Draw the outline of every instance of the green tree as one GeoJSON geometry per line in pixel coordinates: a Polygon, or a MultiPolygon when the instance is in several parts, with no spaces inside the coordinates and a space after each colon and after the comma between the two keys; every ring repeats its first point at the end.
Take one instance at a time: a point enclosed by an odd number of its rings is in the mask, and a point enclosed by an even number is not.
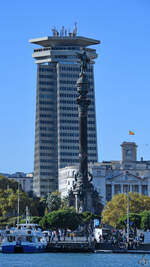
{"type": "MultiPolygon", "coordinates": [[[[115,195],[111,201],[107,203],[102,213],[104,223],[109,224],[115,227],[117,226],[121,217],[127,214],[127,195],[125,194],[117,194],[119,195],[115,195]]],[[[129,205],[130,213],[137,214],[141,213],[144,210],[150,210],[150,198],[149,196],[145,196],[137,193],[129,193],[129,205]]]]}
{"type": "Polygon", "coordinates": [[[94,190],[93,193],[93,200],[94,198],[93,204],[95,212],[95,214],[99,216],[99,214],[100,216],[104,207],[102,203],[102,198],[97,191],[98,190],[94,190]]]}
{"type": "Polygon", "coordinates": [[[17,182],[14,180],[13,179],[11,180],[7,178],[0,175],[0,189],[5,190],[10,188],[14,190],[12,191],[16,191],[18,187],[18,182],[17,182]]]}
{"type": "Polygon", "coordinates": [[[141,229],[144,229],[146,231],[148,229],[150,229],[150,211],[145,211],[141,213],[141,229]]]}
{"type": "Polygon", "coordinates": [[[46,215],[41,219],[40,224],[44,229],[49,228],[49,229],[58,230],[59,228],[62,229],[66,230],[67,229],[74,230],[78,227],[81,222],[81,218],[80,218],[79,214],[76,213],[74,209],[61,209],[59,210],[50,212],[50,213],[46,215]]]}
{"type": "Polygon", "coordinates": [[[59,191],[58,190],[54,192],[53,191],[50,195],[49,193],[46,201],[49,213],[51,211],[55,211],[61,208],[61,195],[59,191]]]}
{"type": "MultiPolygon", "coordinates": [[[[130,229],[132,229],[136,234],[136,230],[139,229],[140,229],[141,223],[141,215],[139,214],[130,213],[129,215],[130,229]]],[[[121,217],[120,218],[118,221],[117,226],[117,228],[122,229],[124,228],[125,230],[127,227],[127,214],[121,217]]]]}

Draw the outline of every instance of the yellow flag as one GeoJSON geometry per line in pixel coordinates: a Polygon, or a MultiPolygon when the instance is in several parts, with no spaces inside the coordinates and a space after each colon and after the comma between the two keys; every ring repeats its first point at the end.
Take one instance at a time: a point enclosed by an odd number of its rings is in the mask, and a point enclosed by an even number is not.
{"type": "Polygon", "coordinates": [[[133,131],[129,131],[129,135],[135,135],[135,133],[133,131]]]}

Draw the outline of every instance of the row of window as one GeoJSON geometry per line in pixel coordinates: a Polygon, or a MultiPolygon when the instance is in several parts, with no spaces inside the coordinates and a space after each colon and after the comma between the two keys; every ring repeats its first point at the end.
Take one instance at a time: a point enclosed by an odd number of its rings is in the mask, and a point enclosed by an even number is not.
{"type": "MultiPolygon", "coordinates": [[[[66,138],[68,139],[60,139],[60,142],[63,143],[68,143],[79,144],[79,139],[70,139],[66,138]]],[[[70,148],[71,148],[71,147],[70,146],[70,148]]]]}
{"type": "MultiPolygon", "coordinates": [[[[61,150],[71,150],[72,149],[72,150],[79,150],[79,146],[62,146],[60,147],[61,150]]],[[[72,143],[74,143],[74,144],[79,144],[79,141],[77,139],[76,142],[72,142],[72,143]]],[[[73,141],[73,140],[68,140],[68,141],[73,141]]],[[[68,142],[68,143],[71,143],[71,142],[68,142]]],[[[62,143],[62,140],[61,140],[62,143]]],[[[66,142],[67,143],[67,142],[66,142]]]]}
{"type": "MultiPolygon", "coordinates": [[[[79,97],[79,94],[75,93],[77,94],[66,94],[60,93],[60,97],[69,98],[75,98],[79,97]]],[[[88,95],[87,97],[91,99],[93,99],[93,93],[92,95],[88,95]]]]}
{"type": "Polygon", "coordinates": [[[41,68],[40,66],[39,71],[40,72],[53,72],[55,70],[53,68],[43,67],[41,68]]]}
{"type": "Polygon", "coordinates": [[[77,114],[71,113],[60,113],[60,117],[74,117],[78,118],[78,112],[77,114]]]}
{"type": "MultiPolygon", "coordinates": [[[[76,132],[72,133],[67,133],[69,132],[62,133],[61,131],[60,136],[64,136],[67,137],[65,136],[74,137],[79,137],[79,133],[74,133],[76,132]]],[[[96,135],[94,134],[88,134],[88,137],[91,137],[96,138],[96,135]]]]}
{"type": "MultiPolygon", "coordinates": [[[[76,85],[77,83],[77,81],[69,80],[60,80],[60,84],[69,84],[76,85]]],[[[88,81],[88,84],[92,86],[93,86],[93,81],[88,81]]]]}
{"type": "MultiPolygon", "coordinates": [[[[77,140],[75,139],[60,139],[60,142],[65,143],[69,143],[78,144],[79,142],[78,138],[77,140]]],[[[52,140],[40,140],[41,143],[46,144],[52,144],[55,142],[52,140]]],[[[96,141],[94,140],[88,140],[88,144],[96,144],[96,141]]],[[[53,135],[44,135],[44,137],[53,137],[53,135]]],[[[89,149],[95,149],[95,147],[91,148],[90,147],[87,149],[91,150],[89,149]]],[[[37,143],[40,141],[36,140],[36,144],[37,143]]]]}
{"type": "Polygon", "coordinates": [[[50,166],[40,166],[40,169],[45,169],[49,170],[53,168],[50,166]]]}
{"type": "Polygon", "coordinates": [[[40,134],[40,137],[54,137],[54,134],[40,134]]]}
{"type": "Polygon", "coordinates": [[[54,88],[44,88],[40,87],[39,90],[41,92],[54,92],[54,88]]]}
{"type": "Polygon", "coordinates": [[[71,77],[69,78],[74,78],[78,79],[79,78],[79,74],[74,74],[73,72],[71,73],[60,73],[60,78],[66,78],[71,77]]]}
{"type": "Polygon", "coordinates": [[[79,156],[79,153],[65,152],[61,152],[60,155],[60,156],[64,157],[62,156],[79,156]]]}
{"type": "Polygon", "coordinates": [[[48,157],[53,157],[55,155],[52,153],[40,153],[40,157],[45,157],[43,156],[48,157]]]}
{"type": "Polygon", "coordinates": [[[51,101],[39,101],[39,104],[42,105],[53,105],[55,103],[51,101]]]}
{"type": "Polygon", "coordinates": [[[40,111],[50,111],[54,112],[54,108],[44,107],[40,107],[40,111]]]}
{"type": "Polygon", "coordinates": [[[79,163],[79,159],[61,159],[61,162],[70,163],[79,163]]]}
{"type": "Polygon", "coordinates": [[[52,118],[53,116],[49,114],[40,114],[40,118],[52,118]]]}
{"type": "Polygon", "coordinates": [[[60,87],[59,90],[62,91],[75,91],[76,93],[77,89],[76,87],[60,87]]]}
{"type": "Polygon", "coordinates": [[[44,94],[40,94],[39,97],[41,99],[48,99],[48,98],[52,99],[52,96],[50,95],[44,94]]]}
{"type": "Polygon", "coordinates": [[[52,86],[56,84],[52,81],[51,82],[45,81],[39,81],[39,85],[51,85],[52,86]]]}
{"type": "Polygon", "coordinates": [[[34,52],[37,52],[48,51],[52,49],[49,47],[43,47],[45,48],[35,49],[34,48],[34,52]]]}
{"type": "Polygon", "coordinates": [[[64,110],[73,111],[78,111],[78,107],[76,106],[71,107],[73,106],[70,107],[64,106],[60,106],[60,110],[64,110]]]}
{"type": "Polygon", "coordinates": [[[40,124],[54,124],[54,121],[50,121],[40,120],[40,124]]]}
{"type": "Polygon", "coordinates": [[[53,158],[52,160],[46,159],[41,159],[40,162],[43,163],[52,163],[56,162],[53,158]]]}
{"type": "MultiPolygon", "coordinates": [[[[62,152],[61,151],[60,156],[64,157],[62,156],[79,156],[79,154],[78,153],[66,152],[62,152]]],[[[90,153],[89,152],[88,157],[95,157],[96,159],[97,155],[94,153],[90,153]]],[[[91,160],[90,161],[91,163],[91,160]]]]}
{"type": "MultiPolygon", "coordinates": [[[[65,110],[74,111],[78,111],[78,106],[60,106],[60,110],[65,110]]],[[[94,113],[95,109],[93,108],[88,108],[88,111],[93,111],[94,113]]]]}
{"type": "MultiPolygon", "coordinates": [[[[71,73],[60,73],[60,78],[74,78],[78,79],[79,77],[79,72],[78,74],[74,74],[73,72],[71,73]]],[[[94,77],[91,75],[87,75],[89,76],[87,77],[92,79],[94,77]]]]}
{"type": "MultiPolygon", "coordinates": [[[[47,176],[55,176],[55,173],[51,172],[40,172],[41,177],[42,175],[47,176]]],[[[52,180],[51,178],[51,181],[54,181],[54,179],[52,180]]]]}
{"type": "Polygon", "coordinates": [[[79,133],[74,133],[76,132],[72,133],[67,133],[69,132],[62,133],[61,131],[60,136],[64,136],[67,137],[65,136],[72,137],[79,137],[79,133]]]}
{"type": "MultiPolygon", "coordinates": [[[[74,101],[70,100],[60,100],[59,102],[62,104],[68,104],[73,105],[77,105],[76,98],[74,101]]],[[[95,102],[91,101],[90,104],[94,103],[95,102]]]]}
{"type": "Polygon", "coordinates": [[[55,77],[52,75],[40,74],[39,77],[40,79],[44,79],[42,78],[47,79],[53,79],[55,77]]]}
{"type": "Polygon", "coordinates": [[[80,50],[80,47],[76,46],[59,46],[55,47],[51,47],[52,50],[80,50]]]}
{"type": "Polygon", "coordinates": [[[76,85],[77,82],[76,81],[68,80],[60,80],[60,83],[63,84],[71,84],[76,85]]]}
{"type": "MultiPolygon", "coordinates": [[[[78,120],[60,120],[60,123],[63,124],[63,123],[66,124],[68,123],[69,124],[71,123],[76,124],[74,123],[78,124],[78,120]]],[[[95,124],[95,121],[88,121],[88,124],[95,124]]]]}
{"type": "Polygon", "coordinates": [[[74,56],[60,55],[55,55],[54,58],[56,58],[60,59],[61,57],[61,59],[74,58],[74,56]]]}
{"type": "MultiPolygon", "coordinates": [[[[72,130],[70,131],[74,130],[73,131],[79,130],[79,127],[73,126],[61,126],[61,129],[64,130],[72,130]]],[[[94,131],[95,133],[95,127],[88,127],[88,131],[94,131]]]]}
{"type": "Polygon", "coordinates": [[[40,146],[40,150],[54,150],[54,147],[50,146],[40,146]]]}
{"type": "Polygon", "coordinates": [[[40,142],[43,144],[53,144],[54,143],[52,139],[52,141],[48,140],[41,140],[40,142]]]}
{"type": "MultiPolygon", "coordinates": [[[[60,91],[73,91],[77,92],[77,88],[75,87],[60,87],[60,89],[59,87],[60,91]]],[[[94,90],[91,86],[89,89],[89,92],[93,92],[94,90]]]]}
{"type": "Polygon", "coordinates": [[[40,127],[40,131],[52,131],[53,129],[49,127],[40,127]]]}
{"type": "MultiPolygon", "coordinates": [[[[68,98],[72,97],[76,98],[80,95],[78,93],[74,94],[68,94],[60,93],[60,95],[58,96],[68,98]]],[[[40,88],[39,90],[41,93],[44,92],[54,92],[54,88],[40,88]]],[[[51,95],[47,94],[49,95],[45,94],[44,95],[42,94],[38,95],[41,97],[39,98],[51,98],[51,95]]],[[[92,93],[92,95],[88,94],[87,97],[93,99],[94,97],[92,93]]]]}
{"type": "MultiPolygon", "coordinates": [[[[70,149],[75,150],[79,150],[79,146],[61,146],[60,149],[65,150],[72,150],[70,149]]],[[[79,142],[79,140],[74,140],[77,142],[69,142],[70,141],[75,141],[73,140],[69,140],[68,139],[68,143],[74,143],[78,144],[79,142]]],[[[91,150],[96,150],[96,147],[88,147],[88,151],[91,150]]],[[[95,142],[90,142],[91,144],[95,144],[95,142]]],[[[67,144],[67,139],[66,142],[67,144]]]]}
{"type": "Polygon", "coordinates": [[[68,94],[60,93],[59,96],[62,97],[68,98],[72,97],[76,98],[80,95],[76,93],[77,94],[68,94]]]}
{"type": "MultiPolygon", "coordinates": [[[[61,162],[68,163],[79,163],[79,159],[63,159],[65,158],[61,159],[61,162]]],[[[91,163],[95,163],[97,161],[93,160],[90,160],[87,162],[91,163]]]]}
{"type": "MultiPolygon", "coordinates": [[[[71,65],[72,66],[67,67],[69,66],[61,66],[60,69],[62,71],[78,71],[79,72],[80,71],[80,67],[75,67],[71,65]]],[[[87,72],[92,72],[92,68],[89,68],[89,66],[87,72]]]]}

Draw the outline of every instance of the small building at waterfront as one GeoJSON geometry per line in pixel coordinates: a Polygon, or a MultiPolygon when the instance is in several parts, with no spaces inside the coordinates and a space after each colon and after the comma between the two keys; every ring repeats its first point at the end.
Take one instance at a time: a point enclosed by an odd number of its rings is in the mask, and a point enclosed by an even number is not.
{"type": "MultiPolygon", "coordinates": [[[[138,162],[137,157],[137,146],[135,142],[124,142],[121,144],[122,158],[120,161],[105,161],[92,164],[89,164],[89,170],[93,176],[93,184],[96,189],[102,198],[103,205],[106,205],[106,202],[111,200],[115,194],[126,193],[129,191],[134,192],[140,193],[144,195],[150,195],[150,160],[146,161],[142,158],[138,162]]],[[[62,198],[68,195],[69,191],[73,188],[75,180],[75,175],[78,171],[78,164],[73,166],[68,166],[64,168],[59,169],[59,191],[61,192],[62,198]]]]}

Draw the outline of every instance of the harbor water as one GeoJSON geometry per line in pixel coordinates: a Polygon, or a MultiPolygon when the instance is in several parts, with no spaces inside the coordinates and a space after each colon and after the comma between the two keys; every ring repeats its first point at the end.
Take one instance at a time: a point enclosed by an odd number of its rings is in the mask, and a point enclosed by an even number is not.
{"type": "Polygon", "coordinates": [[[145,254],[143,258],[147,260],[146,261],[143,265],[142,259],[143,255],[133,254],[135,255],[127,254],[109,254],[81,253],[52,253],[32,254],[6,254],[0,253],[0,267],[131,267],[150,266],[150,254],[145,254]]]}

